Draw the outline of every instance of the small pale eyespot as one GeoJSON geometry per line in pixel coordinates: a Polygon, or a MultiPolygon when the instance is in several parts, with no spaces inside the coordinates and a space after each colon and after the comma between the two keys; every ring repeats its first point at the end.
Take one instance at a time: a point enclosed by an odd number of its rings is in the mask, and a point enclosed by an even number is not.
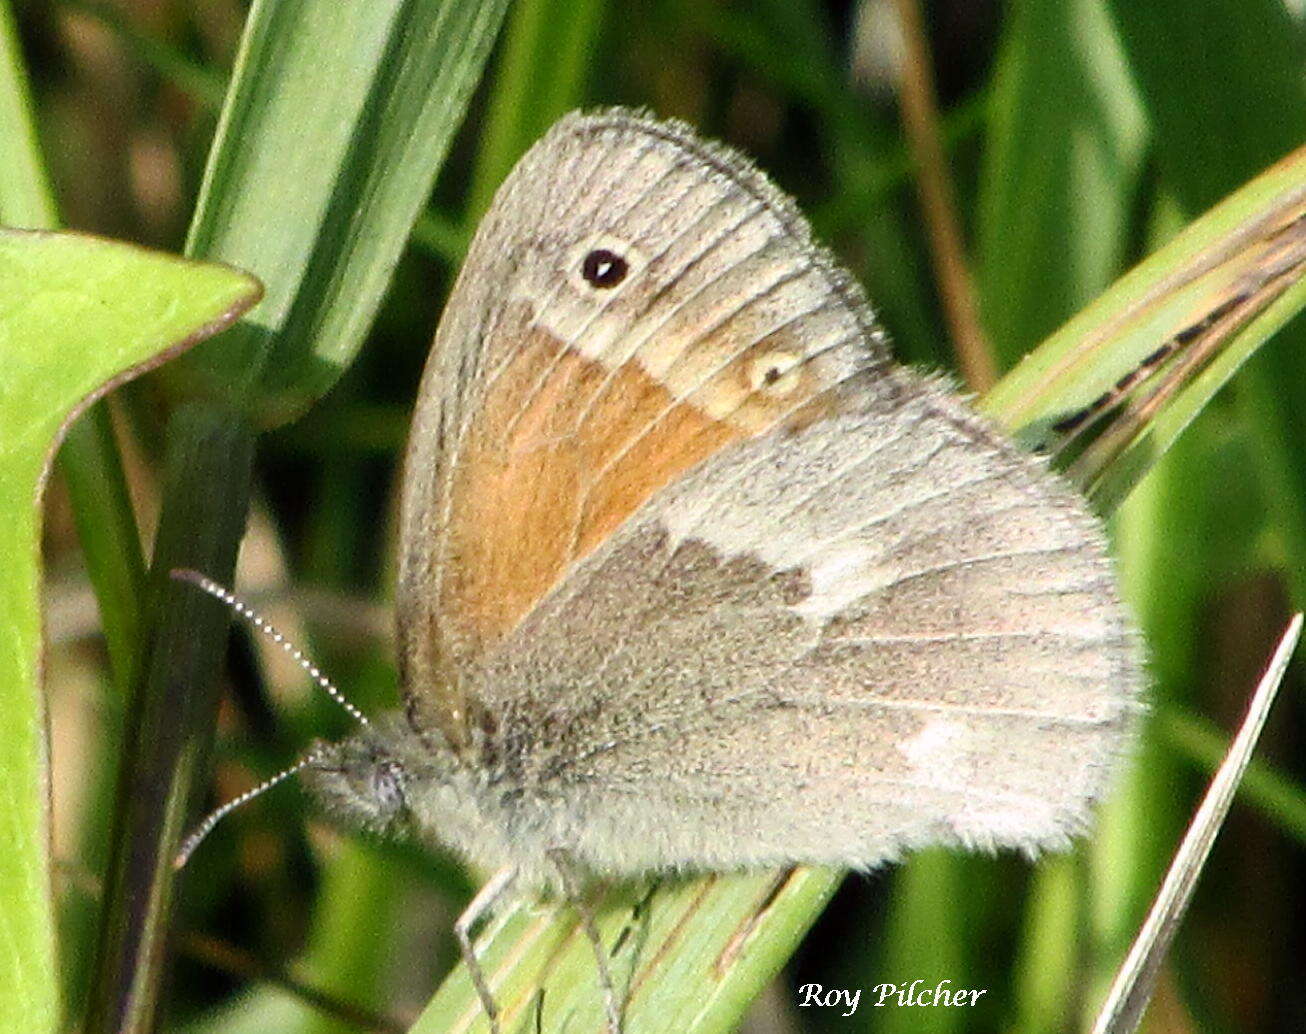
{"type": "Polygon", "coordinates": [[[773,397],[782,397],[791,393],[801,382],[801,372],[798,368],[803,358],[795,353],[784,351],[775,351],[756,356],[750,360],[747,369],[747,379],[751,390],[763,393],[773,397]]]}
{"type": "Polygon", "coordinates": [[[596,248],[585,255],[582,264],[582,275],[586,282],[595,288],[609,289],[617,286],[625,279],[629,271],[629,264],[622,256],[611,250],[604,248],[596,248]]]}

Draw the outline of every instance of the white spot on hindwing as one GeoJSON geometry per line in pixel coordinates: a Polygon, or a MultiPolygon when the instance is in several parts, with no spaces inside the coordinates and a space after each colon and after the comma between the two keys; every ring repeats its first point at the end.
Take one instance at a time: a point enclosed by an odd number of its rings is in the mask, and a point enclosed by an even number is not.
{"type": "Polygon", "coordinates": [[[805,559],[804,568],[810,580],[811,594],[792,608],[808,620],[823,622],[843,612],[852,604],[868,595],[888,580],[876,576],[876,563],[880,552],[865,543],[855,542],[834,543],[819,550],[805,559]]]}
{"type": "Polygon", "coordinates": [[[962,741],[966,738],[966,729],[956,722],[941,717],[929,721],[912,737],[899,743],[897,747],[911,766],[913,777],[929,785],[946,786],[956,781],[951,771],[957,767],[953,763],[958,755],[963,753],[962,741]]]}
{"type": "Polygon", "coordinates": [[[820,626],[891,581],[891,574],[880,566],[881,550],[866,541],[844,540],[827,544],[816,550],[811,550],[802,528],[782,530],[769,543],[760,543],[751,537],[734,533],[729,527],[703,522],[672,509],[662,514],[660,523],[667,536],[667,548],[670,553],[687,541],[699,541],[724,561],[736,557],[751,557],[760,561],[774,573],[795,570],[806,578],[810,588],[807,596],[788,607],[812,626],[820,626]]]}

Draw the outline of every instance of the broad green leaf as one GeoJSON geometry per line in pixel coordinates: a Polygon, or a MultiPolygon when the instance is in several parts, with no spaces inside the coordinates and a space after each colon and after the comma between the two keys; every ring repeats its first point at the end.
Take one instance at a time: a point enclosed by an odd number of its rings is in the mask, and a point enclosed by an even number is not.
{"type": "MultiPolygon", "coordinates": [[[[86,564],[99,601],[102,626],[114,676],[122,686],[131,667],[138,642],[139,610],[145,566],[134,516],[108,413],[103,406],[92,406],[68,429],[60,455],[60,468],[69,493],[86,564]]],[[[57,229],[60,221],[39,146],[26,73],[13,35],[8,2],[0,0],[0,140],[7,142],[0,154],[0,224],[47,230],[57,229]]]]}
{"type": "Polygon", "coordinates": [[[49,881],[46,746],[41,688],[39,496],[57,441],[76,413],[112,387],[227,326],[257,299],[259,287],[251,278],[226,267],[199,264],[98,238],[0,229],[0,558],[0,606],[4,613],[0,641],[0,783],[0,885],[6,889],[0,921],[0,1030],[41,1032],[55,1029],[57,1017],[53,932],[49,881]]]}
{"type": "Polygon", "coordinates": [[[262,276],[268,288],[264,301],[219,348],[199,350],[173,370],[175,388],[184,394],[201,394],[244,408],[258,423],[279,423],[299,414],[337,380],[361,346],[420,207],[426,200],[504,14],[508,0],[257,0],[251,11],[187,245],[188,254],[230,262],[262,276]]]}

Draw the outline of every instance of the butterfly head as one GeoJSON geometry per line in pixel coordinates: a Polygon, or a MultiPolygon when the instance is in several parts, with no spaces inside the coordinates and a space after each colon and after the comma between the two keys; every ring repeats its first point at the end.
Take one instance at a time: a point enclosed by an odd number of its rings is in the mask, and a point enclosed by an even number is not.
{"type": "Polygon", "coordinates": [[[410,792],[419,780],[430,780],[431,773],[416,771],[403,746],[415,736],[396,715],[393,719],[374,722],[355,735],[337,743],[318,743],[313,749],[313,761],[304,769],[303,779],[312,793],[330,813],[350,823],[378,833],[403,832],[411,823],[410,792]]]}

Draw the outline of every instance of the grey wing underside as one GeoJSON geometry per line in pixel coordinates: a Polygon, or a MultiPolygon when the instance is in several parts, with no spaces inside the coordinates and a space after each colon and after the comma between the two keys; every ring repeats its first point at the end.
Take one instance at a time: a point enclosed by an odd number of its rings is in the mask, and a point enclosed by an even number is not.
{"type": "MultiPolygon", "coordinates": [[[[621,354],[620,362],[638,366],[626,348],[663,341],[681,353],[664,371],[690,383],[676,386],[675,401],[697,404],[716,374],[767,339],[802,356],[811,378],[823,382],[888,361],[882,335],[856,284],[814,243],[799,211],[751,163],[727,148],[698,139],[687,126],[617,109],[563,118],[519,163],[482,222],[445,314],[422,383],[405,462],[396,607],[404,691],[412,708],[436,716],[462,706],[462,658],[474,650],[458,637],[458,614],[441,610],[441,586],[461,559],[449,550],[453,477],[469,427],[483,410],[487,391],[527,340],[507,315],[518,294],[535,298],[534,321],[580,354],[621,354]],[[648,263],[637,289],[588,310],[567,293],[566,270],[548,246],[570,255],[571,246],[606,234],[637,241],[648,263]],[[729,358],[716,354],[727,339],[737,350],[729,358]]],[[[629,436],[636,443],[655,427],[664,412],[629,436]]]]}
{"type": "Polygon", "coordinates": [[[653,866],[722,867],[801,861],[867,867],[924,842],[1035,849],[1062,845],[1083,827],[1126,737],[1142,679],[1136,645],[1117,597],[1100,525],[1074,491],[995,433],[934,383],[895,372],[891,390],[881,376],[858,377],[840,387],[840,412],[799,430],[779,430],[729,448],[650,500],[532,613],[481,671],[478,692],[502,718],[501,761],[528,787],[570,786],[584,820],[558,833],[596,870],[635,872],[653,866]]]}

